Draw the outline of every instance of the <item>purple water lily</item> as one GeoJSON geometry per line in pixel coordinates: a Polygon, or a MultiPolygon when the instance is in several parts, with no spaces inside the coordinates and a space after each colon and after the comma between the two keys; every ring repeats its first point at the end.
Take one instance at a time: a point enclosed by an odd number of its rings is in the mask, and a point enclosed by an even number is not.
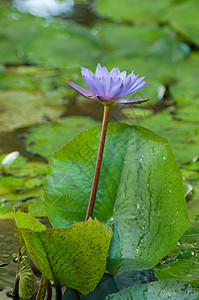
{"type": "Polygon", "coordinates": [[[81,67],[81,73],[84,80],[87,86],[90,91],[87,90],[71,82],[67,82],[68,84],[83,95],[88,98],[94,99],[98,99],[106,104],[111,104],[111,102],[124,103],[140,103],[149,100],[149,98],[138,99],[124,98],[120,98],[130,94],[137,91],[143,87],[147,83],[144,80],[145,77],[138,78],[139,75],[135,75],[133,70],[127,77],[126,71],[120,72],[119,68],[115,67],[109,73],[106,67],[102,66],[98,63],[95,74],[87,68],[81,67]]]}

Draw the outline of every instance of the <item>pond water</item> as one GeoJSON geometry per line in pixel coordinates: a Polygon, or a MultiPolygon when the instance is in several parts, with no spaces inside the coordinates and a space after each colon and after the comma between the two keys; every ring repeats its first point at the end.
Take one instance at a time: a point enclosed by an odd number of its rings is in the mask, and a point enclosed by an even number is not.
{"type": "Polygon", "coordinates": [[[0,220],[0,264],[1,262],[0,269],[1,278],[0,283],[0,299],[4,299],[5,296],[10,294],[12,290],[14,281],[15,280],[16,268],[17,265],[14,259],[13,254],[13,253],[17,253],[17,242],[15,230],[15,226],[14,221],[10,220],[0,220]]]}
{"type": "Polygon", "coordinates": [[[27,12],[31,14],[39,17],[43,17],[49,20],[53,18],[56,20],[55,18],[65,20],[71,20],[78,24],[81,24],[85,26],[90,26],[98,20],[98,16],[93,11],[90,4],[85,2],[85,3],[76,2],[72,0],[64,1],[61,2],[57,0],[47,0],[43,1],[35,0],[14,0],[12,5],[21,12],[27,12]]]}

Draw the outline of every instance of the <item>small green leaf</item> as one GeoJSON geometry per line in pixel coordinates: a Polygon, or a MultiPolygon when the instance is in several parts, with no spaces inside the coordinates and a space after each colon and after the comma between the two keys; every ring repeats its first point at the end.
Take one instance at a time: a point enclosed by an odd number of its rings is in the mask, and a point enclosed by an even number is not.
{"type": "Polygon", "coordinates": [[[125,299],[132,300],[155,300],[153,299],[164,300],[168,299],[177,300],[189,300],[187,299],[196,300],[199,298],[199,292],[197,288],[193,288],[188,284],[180,280],[174,279],[167,279],[146,284],[142,284],[123,290],[116,294],[108,295],[104,300],[121,300],[125,299]]]}
{"type": "Polygon", "coordinates": [[[30,255],[37,268],[44,276],[58,284],[65,285],[78,290],[84,294],[87,294],[95,289],[96,286],[103,275],[105,269],[107,252],[112,235],[112,231],[108,226],[90,218],[89,221],[80,223],[75,223],[71,227],[62,229],[51,229],[45,230],[45,227],[29,213],[24,214],[19,211],[15,213],[16,224],[18,229],[22,235],[30,255]]]}
{"type": "MultiPolygon", "coordinates": [[[[166,140],[139,126],[130,126],[120,123],[109,123],[108,129],[94,212],[94,216],[99,220],[110,225],[114,233],[110,247],[107,268],[113,274],[119,273],[133,269],[148,269],[155,265],[162,258],[175,247],[177,241],[190,224],[187,217],[187,210],[183,192],[182,177],[169,145],[166,140]]],[[[51,161],[45,183],[45,207],[50,220],[54,227],[66,227],[72,225],[74,220],[83,221],[85,216],[91,187],[100,134],[100,125],[78,135],[55,154],[51,161]]]]}

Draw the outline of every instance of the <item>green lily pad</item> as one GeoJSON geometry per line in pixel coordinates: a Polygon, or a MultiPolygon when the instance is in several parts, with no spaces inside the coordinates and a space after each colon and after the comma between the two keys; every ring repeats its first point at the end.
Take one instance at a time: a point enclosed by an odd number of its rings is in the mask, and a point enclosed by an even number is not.
{"type": "Polygon", "coordinates": [[[65,88],[65,80],[71,80],[74,76],[78,77],[79,69],[76,71],[72,70],[68,70],[56,68],[47,68],[39,66],[23,66],[19,65],[17,66],[7,66],[2,73],[0,71],[0,89],[5,90],[13,90],[34,91],[40,91],[45,92],[52,91],[58,97],[67,97],[75,94],[73,89],[65,88]]]}
{"type": "Polygon", "coordinates": [[[12,176],[6,177],[8,176],[3,176],[1,175],[0,191],[1,195],[8,193],[8,192],[12,192],[16,190],[20,191],[24,190],[24,179],[20,178],[10,177],[12,176]]]}
{"type": "Polygon", "coordinates": [[[199,38],[198,34],[199,28],[198,18],[199,10],[199,2],[196,0],[189,0],[191,1],[186,1],[178,4],[168,11],[164,17],[164,20],[170,23],[173,28],[185,38],[189,41],[193,43],[197,46],[199,46],[199,38]]]}
{"type": "Polygon", "coordinates": [[[197,171],[186,169],[182,169],[182,171],[183,177],[185,181],[190,183],[194,185],[195,185],[199,184],[199,172],[197,171]]]}
{"type": "Polygon", "coordinates": [[[177,111],[176,109],[175,118],[177,120],[179,120],[183,122],[189,122],[193,123],[198,124],[198,121],[199,105],[187,105],[185,106],[178,107],[177,111]]]}
{"type": "Polygon", "coordinates": [[[1,131],[11,131],[14,129],[34,125],[46,121],[47,118],[54,119],[60,117],[65,109],[64,102],[61,98],[56,98],[56,96],[49,94],[44,95],[39,93],[28,93],[21,91],[11,91],[5,92],[1,91],[0,94],[1,99],[0,108],[1,111],[0,116],[0,123],[1,131]]]}
{"type": "Polygon", "coordinates": [[[44,208],[42,196],[43,196],[43,191],[41,188],[42,180],[37,179],[37,180],[33,179],[33,180],[25,178],[17,178],[9,176],[10,177],[4,177],[0,177],[1,182],[0,187],[0,219],[13,218],[13,206],[22,202],[26,202],[27,207],[29,208],[29,211],[33,213],[35,217],[47,216],[44,208]]]}
{"type": "Polygon", "coordinates": [[[0,154],[0,168],[2,172],[5,168],[11,172],[12,169],[19,169],[19,168],[24,166],[27,162],[27,161],[24,157],[19,154],[20,153],[16,151],[8,154],[0,154]],[[5,161],[5,157],[6,159],[6,164],[5,161]],[[4,161],[3,165],[2,162],[2,161],[4,161]]]}
{"type": "Polygon", "coordinates": [[[136,123],[151,116],[154,113],[151,110],[140,107],[139,108],[135,107],[131,107],[125,108],[126,107],[122,108],[122,112],[126,117],[129,121],[130,124],[136,123]]]}
{"type": "Polygon", "coordinates": [[[120,291],[119,293],[110,295],[105,298],[105,300],[123,300],[121,299],[138,300],[142,299],[145,300],[152,300],[156,299],[163,300],[169,299],[176,300],[186,300],[190,299],[193,300],[197,300],[199,296],[199,292],[197,288],[193,288],[188,284],[183,281],[176,279],[167,279],[145,284],[143,284],[120,291]]]}
{"type": "Polygon", "coordinates": [[[172,150],[178,163],[183,164],[192,161],[192,159],[198,156],[199,140],[199,124],[192,122],[183,122],[179,120],[173,119],[172,115],[166,110],[157,114],[150,118],[141,121],[140,124],[148,128],[163,137],[166,137],[171,145],[172,150]]]}
{"type": "Polygon", "coordinates": [[[186,243],[193,244],[199,239],[199,217],[197,217],[197,219],[193,222],[191,227],[185,232],[181,238],[182,243],[186,243]]]}
{"type": "Polygon", "coordinates": [[[195,286],[199,287],[199,276],[198,272],[199,268],[199,260],[198,256],[199,252],[198,250],[188,249],[181,251],[180,250],[180,254],[174,259],[169,260],[171,261],[165,263],[161,263],[154,269],[155,271],[156,276],[159,280],[163,279],[174,278],[182,280],[194,286],[195,286]]]}
{"type": "Polygon", "coordinates": [[[29,150],[34,153],[39,154],[47,158],[51,157],[55,151],[59,150],[62,146],[73,138],[77,134],[81,131],[89,128],[97,124],[97,122],[93,120],[88,118],[78,117],[72,117],[70,118],[62,119],[58,121],[49,122],[30,129],[30,134],[26,136],[26,144],[29,150]]]}
{"type": "MultiPolygon", "coordinates": [[[[107,268],[110,273],[114,274],[133,269],[151,268],[174,247],[178,239],[189,225],[183,191],[181,174],[166,140],[139,126],[130,126],[120,123],[109,123],[108,128],[105,150],[102,165],[94,214],[100,221],[110,224],[114,233],[109,252],[107,268]]],[[[54,227],[68,227],[75,221],[83,221],[85,217],[92,181],[99,140],[100,125],[78,135],[55,154],[51,160],[45,185],[45,207],[50,220],[54,227]]]]}
{"type": "MultiPolygon", "coordinates": [[[[173,39],[174,35],[172,31],[167,27],[160,28],[155,24],[151,24],[143,26],[137,25],[132,26],[120,24],[100,24],[95,27],[97,32],[97,36],[101,39],[103,46],[103,50],[107,53],[111,53],[112,57],[113,56],[117,55],[118,57],[123,56],[141,56],[155,52],[155,54],[161,55],[165,60],[165,52],[167,52],[167,60],[168,56],[173,60],[171,55],[169,55],[168,51],[163,51],[167,43],[171,52],[173,50],[170,43],[174,42],[177,46],[177,41],[173,39]],[[159,47],[157,47],[156,43],[159,43],[159,47]]],[[[182,53],[179,46],[178,52],[182,53]]]]}
{"type": "Polygon", "coordinates": [[[191,221],[194,222],[199,214],[199,172],[197,171],[191,170],[191,165],[195,163],[192,163],[187,166],[187,169],[182,169],[182,173],[184,182],[189,185],[189,187],[191,190],[188,196],[187,201],[188,214],[191,221]]]}
{"type": "MultiPolygon", "coordinates": [[[[26,204],[30,211],[37,217],[45,216],[46,214],[43,203],[42,195],[43,195],[42,185],[43,183],[43,178],[46,173],[46,169],[47,165],[41,162],[28,162],[21,156],[15,157],[16,159],[9,164],[1,165],[1,169],[2,173],[0,176],[0,218],[13,218],[13,206],[22,202],[26,202],[26,204]]],[[[0,163],[6,159],[9,163],[8,157],[12,158],[11,155],[17,152],[14,152],[7,155],[2,153],[0,156],[0,163]]]]}
{"type": "Polygon", "coordinates": [[[106,257],[110,241],[112,236],[112,232],[110,228],[104,224],[90,218],[88,222],[76,223],[69,228],[59,229],[51,229],[45,230],[45,226],[44,226],[30,214],[24,214],[19,211],[15,213],[15,217],[18,230],[21,234],[31,257],[36,266],[49,280],[53,280],[55,284],[62,284],[77,289],[84,294],[88,294],[89,292],[93,291],[103,274],[106,266],[106,257]]]}
{"type": "Polygon", "coordinates": [[[154,268],[154,270],[158,279],[174,278],[183,280],[192,285],[199,287],[199,276],[198,272],[199,268],[199,259],[198,255],[199,253],[198,248],[199,228],[199,219],[197,218],[190,228],[184,233],[180,240],[175,249],[168,254],[167,258],[154,268]]]}
{"type": "Polygon", "coordinates": [[[45,163],[39,162],[29,162],[24,165],[25,166],[18,169],[12,169],[11,174],[16,177],[24,177],[28,176],[32,177],[39,176],[41,177],[45,175],[46,174],[46,170],[47,166],[45,163]]]}
{"type": "Polygon", "coordinates": [[[42,18],[33,16],[29,14],[22,13],[10,8],[10,11],[3,13],[0,20],[1,52],[0,59],[0,63],[17,63],[28,62],[32,64],[42,64],[48,67],[64,67],[70,69],[80,68],[83,61],[85,65],[89,66],[97,60],[100,54],[100,51],[98,41],[94,35],[92,35],[90,31],[84,27],[78,26],[74,24],[49,21],[42,18]]]}
{"type": "Polygon", "coordinates": [[[198,171],[199,173],[199,160],[197,159],[195,160],[189,164],[185,165],[184,168],[184,169],[192,171],[198,171]]]}
{"type": "Polygon", "coordinates": [[[193,186],[193,195],[191,199],[187,202],[187,206],[190,220],[194,221],[199,214],[199,185],[195,186],[193,186]]]}
{"type": "MultiPolygon", "coordinates": [[[[173,72],[175,80],[175,83],[172,84],[169,89],[177,104],[182,105],[190,105],[194,107],[192,108],[187,107],[187,114],[191,115],[195,120],[194,113],[194,108],[198,108],[198,102],[199,98],[198,87],[199,75],[198,71],[199,67],[199,54],[196,52],[191,55],[189,59],[185,60],[182,64],[178,64],[173,72]]],[[[187,119],[185,116],[182,118],[187,119]]],[[[185,112],[182,114],[185,115],[185,112]]],[[[180,109],[179,112],[180,114],[180,109]]]]}
{"type": "Polygon", "coordinates": [[[124,0],[121,2],[117,2],[113,0],[98,0],[96,3],[96,8],[97,12],[105,16],[114,18],[115,19],[122,19],[120,20],[145,24],[146,23],[158,21],[165,12],[165,10],[169,10],[172,0],[162,0],[157,2],[156,5],[152,5],[148,0],[141,0],[143,1],[136,0],[132,2],[131,0],[124,0]]]}
{"type": "Polygon", "coordinates": [[[27,162],[25,158],[19,155],[19,151],[18,153],[18,157],[15,158],[13,162],[10,163],[9,158],[9,156],[11,161],[12,157],[18,152],[13,152],[9,154],[1,154],[0,157],[0,169],[4,175],[8,176],[6,175],[17,177],[17,178],[21,177],[25,177],[30,176],[28,177],[44,176],[46,173],[47,166],[45,163],[32,161],[33,162],[27,162]],[[5,162],[4,164],[5,160],[6,158],[6,164],[5,162]]]}

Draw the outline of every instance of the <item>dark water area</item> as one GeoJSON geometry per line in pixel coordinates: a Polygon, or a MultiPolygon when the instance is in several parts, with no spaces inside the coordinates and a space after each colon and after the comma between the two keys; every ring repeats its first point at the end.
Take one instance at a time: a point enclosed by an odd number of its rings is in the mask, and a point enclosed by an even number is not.
{"type": "Polygon", "coordinates": [[[7,298],[6,295],[10,294],[12,290],[14,281],[15,280],[16,270],[17,264],[13,256],[14,253],[18,254],[17,253],[18,249],[17,248],[17,242],[15,230],[15,225],[13,220],[0,220],[0,299],[4,299],[7,298]]]}

